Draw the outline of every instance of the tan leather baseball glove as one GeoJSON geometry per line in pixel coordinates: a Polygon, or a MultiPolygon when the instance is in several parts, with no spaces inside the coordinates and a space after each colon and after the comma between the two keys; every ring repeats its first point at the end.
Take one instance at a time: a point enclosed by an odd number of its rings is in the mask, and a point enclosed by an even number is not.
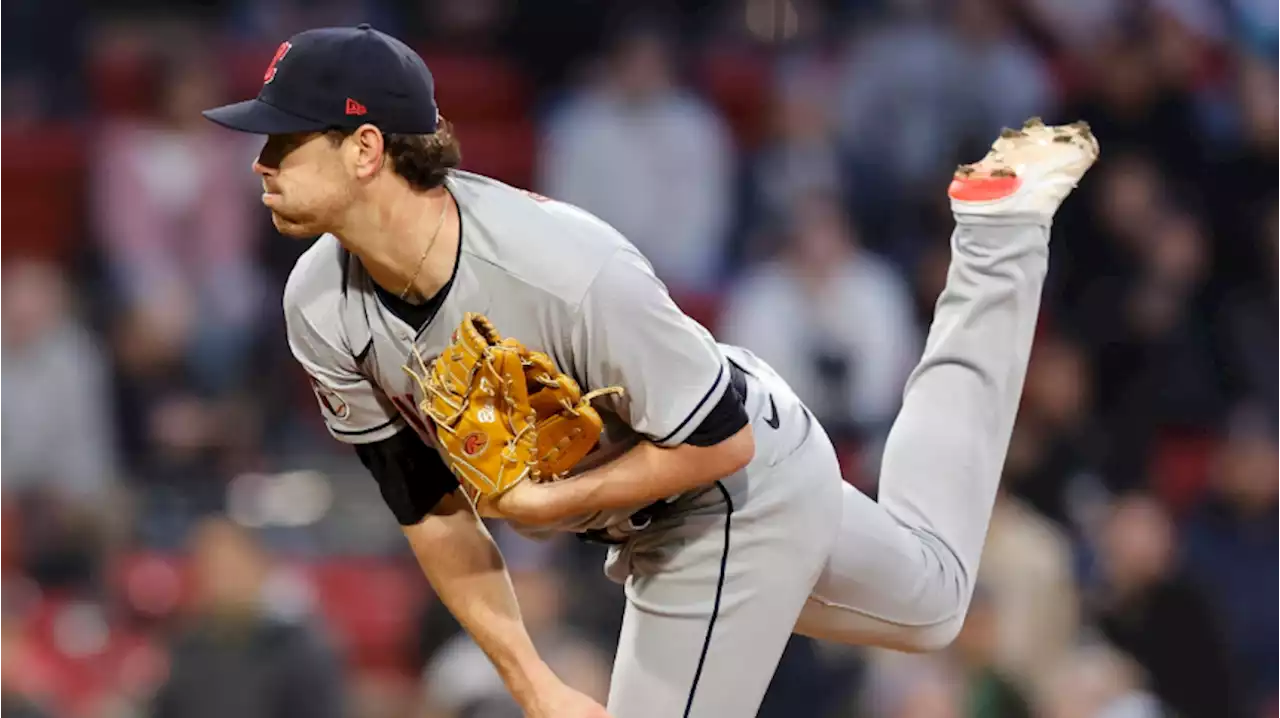
{"type": "Polygon", "coordinates": [[[548,481],[563,477],[597,445],[603,421],[590,403],[594,397],[622,391],[617,386],[584,394],[575,380],[559,371],[547,354],[528,350],[517,339],[503,339],[486,316],[469,312],[453,335],[453,342],[427,366],[418,356],[418,370],[404,367],[422,388],[421,410],[435,423],[440,444],[448,456],[449,466],[472,499],[498,496],[525,479],[548,481]]]}

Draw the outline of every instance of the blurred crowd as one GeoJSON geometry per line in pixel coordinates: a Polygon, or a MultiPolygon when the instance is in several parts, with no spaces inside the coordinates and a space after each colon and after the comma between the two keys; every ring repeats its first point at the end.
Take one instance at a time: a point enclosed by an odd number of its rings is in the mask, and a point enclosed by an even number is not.
{"type": "MultiPolygon", "coordinates": [[[[279,293],[301,246],[273,234],[249,166],[261,142],[207,124],[198,110],[255,93],[276,44],[303,28],[368,21],[418,47],[436,74],[442,112],[458,127],[465,167],[582,206],[617,226],[648,256],[681,305],[725,341],[751,348],[785,376],[838,440],[847,480],[875,495],[878,455],[946,275],[952,222],[944,190],[956,163],[977,160],[998,131],[1037,114],[1052,123],[1087,119],[1103,145],[1102,159],[1058,216],[1039,332],[969,621],[955,646],[939,654],[911,656],[792,641],[760,715],[889,718],[1258,718],[1277,715],[1277,6],[1266,0],[417,0],[11,0],[3,5],[3,707],[6,716],[496,718],[517,714],[485,659],[432,597],[355,454],[328,438],[284,342],[279,293]]],[[[495,525],[533,635],[554,667],[583,690],[605,695],[622,594],[600,575],[601,551],[570,539],[532,544],[495,525]]]]}

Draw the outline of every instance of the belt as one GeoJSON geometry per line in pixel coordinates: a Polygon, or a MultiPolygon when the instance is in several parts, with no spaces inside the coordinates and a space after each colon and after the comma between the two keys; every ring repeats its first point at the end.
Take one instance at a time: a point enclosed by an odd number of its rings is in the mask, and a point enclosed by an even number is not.
{"type": "MultiPolygon", "coordinates": [[[[626,521],[631,531],[640,531],[648,527],[658,513],[670,504],[664,498],[633,513],[626,521]]],[[[730,387],[737,395],[744,408],[748,394],[747,371],[729,358],[730,387]]],[[[625,543],[626,539],[615,538],[609,534],[607,529],[594,529],[575,533],[578,539],[586,543],[609,545],[617,545],[625,543]]]]}

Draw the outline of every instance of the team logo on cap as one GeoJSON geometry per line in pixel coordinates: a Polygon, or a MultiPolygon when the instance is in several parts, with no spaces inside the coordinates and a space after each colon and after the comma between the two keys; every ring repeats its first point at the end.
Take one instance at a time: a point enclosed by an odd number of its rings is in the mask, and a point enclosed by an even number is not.
{"type": "Polygon", "coordinates": [[[291,43],[287,41],[282,43],[277,49],[264,74],[264,84],[270,83],[275,77],[277,70],[277,65],[286,55],[291,48],[291,43]]]}

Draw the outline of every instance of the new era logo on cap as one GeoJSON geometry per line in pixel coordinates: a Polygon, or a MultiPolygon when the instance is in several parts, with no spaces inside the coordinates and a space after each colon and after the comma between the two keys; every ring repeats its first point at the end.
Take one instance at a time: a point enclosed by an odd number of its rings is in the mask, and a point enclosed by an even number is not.
{"type": "Polygon", "coordinates": [[[310,29],[294,36],[277,48],[265,71],[263,85],[255,99],[205,111],[206,118],[235,130],[263,134],[279,134],[322,131],[337,128],[353,129],[370,122],[386,133],[425,134],[435,132],[439,123],[432,75],[419,55],[402,42],[366,25],[354,27],[310,29]]]}

